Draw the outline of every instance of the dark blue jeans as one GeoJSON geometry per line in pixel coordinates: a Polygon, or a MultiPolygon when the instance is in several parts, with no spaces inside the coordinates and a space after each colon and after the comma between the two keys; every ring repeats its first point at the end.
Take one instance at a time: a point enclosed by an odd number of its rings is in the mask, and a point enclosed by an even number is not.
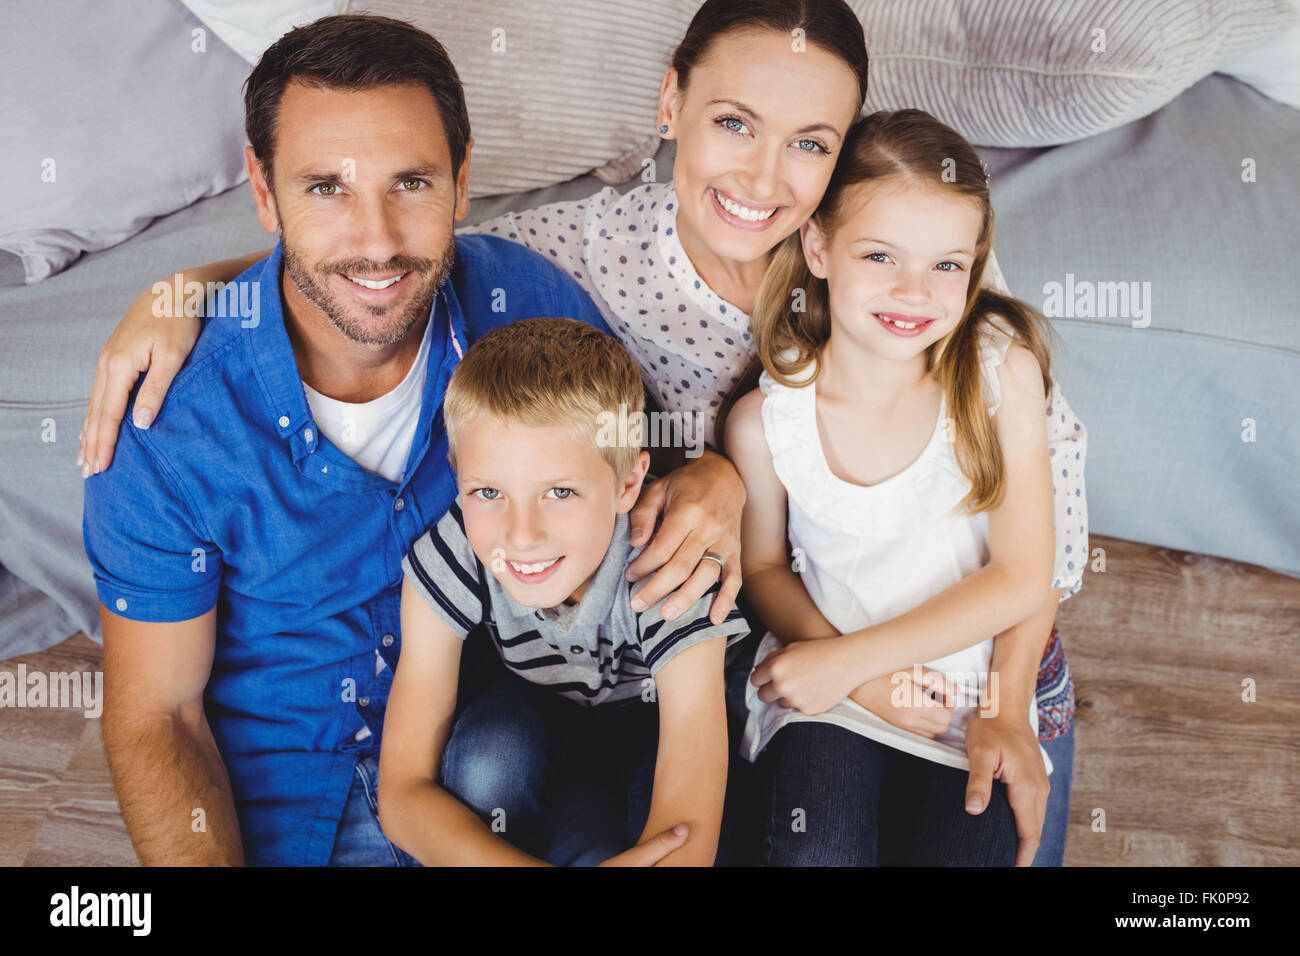
{"type": "Polygon", "coordinates": [[[832,724],[796,722],[778,731],[759,759],[769,783],[769,823],[764,842],[765,864],[775,866],[871,866],[880,865],[955,866],[1012,865],[1016,854],[1016,827],[1004,784],[994,780],[989,806],[978,816],[963,811],[968,773],[907,754],[832,724]]]}
{"type": "MultiPolygon", "coordinates": [[[[730,654],[727,670],[727,692],[729,720],[732,724],[732,754],[719,862],[744,865],[762,864],[766,830],[770,824],[767,805],[768,783],[763,772],[763,762],[753,765],[735,755],[745,716],[744,689],[762,631],[755,631],[730,654]]],[[[1053,771],[1049,778],[1051,789],[1048,799],[1040,845],[1033,862],[1037,867],[1062,865],[1067,834],[1074,751],[1074,725],[1067,732],[1041,744],[1053,762],[1053,771]]],[[[955,805],[963,814],[965,772],[961,772],[963,779],[962,796],[955,805]]],[[[755,613],[747,607],[747,614],[755,613]]]]}
{"type": "Polygon", "coordinates": [[[465,708],[456,723],[442,761],[442,785],[475,811],[494,831],[518,848],[556,865],[593,866],[635,845],[649,815],[658,740],[658,704],[636,698],[589,709],[505,671],[465,708]]]}
{"type": "MultiPolygon", "coordinates": [[[[658,704],[634,699],[589,709],[507,671],[484,633],[471,633],[462,658],[457,711],[440,770],[440,784],[477,813],[487,826],[517,847],[556,865],[594,865],[635,845],[649,813],[658,741],[658,704]]],[[[419,865],[412,857],[388,841],[379,827],[375,794],[378,757],[361,758],[336,836],[331,865],[419,865]]]]}

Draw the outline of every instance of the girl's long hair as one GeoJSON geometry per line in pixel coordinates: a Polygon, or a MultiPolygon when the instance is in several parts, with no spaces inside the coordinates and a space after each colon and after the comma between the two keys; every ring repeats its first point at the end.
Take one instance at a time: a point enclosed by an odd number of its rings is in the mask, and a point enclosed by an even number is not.
{"type": "MultiPolygon", "coordinates": [[[[927,370],[934,372],[945,391],[948,414],[954,425],[956,461],[972,486],[960,507],[972,514],[997,506],[1003,495],[1004,473],[1000,444],[984,401],[980,354],[981,342],[994,315],[1000,317],[1037,359],[1046,393],[1050,396],[1050,323],[1028,304],[980,286],[993,240],[993,216],[985,170],[976,152],[961,135],[923,110],[880,111],[859,119],[850,131],[836,169],[813,219],[828,237],[841,217],[847,187],[894,178],[949,190],[976,203],[984,212],[964,312],[956,326],[927,351],[927,370]]],[[[831,331],[827,284],[809,271],[798,231],[777,246],[760,287],[750,325],[757,353],[756,360],[725,400],[719,415],[718,442],[721,447],[725,416],[738,397],[756,385],[761,370],[786,387],[811,384],[820,372],[820,357],[831,331]],[[809,380],[799,384],[791,378],[811,362],[813,366],[809,380]],[[796,290],[803,290],[803,311],[792,310],[796,290]]]]}

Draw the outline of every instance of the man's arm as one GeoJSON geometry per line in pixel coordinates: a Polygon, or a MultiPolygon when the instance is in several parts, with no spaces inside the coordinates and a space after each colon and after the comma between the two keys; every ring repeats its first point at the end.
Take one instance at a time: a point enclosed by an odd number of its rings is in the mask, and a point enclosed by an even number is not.
{"type": "Polygon", "coordinates": [[[143,623],[122,618],[101,606],[104,643],[105,701],[101,728],[115,790],[136,852],[144,865],[243,865],[244,859],[238,821],[228,775],[203,710],[203,695],[211,670],[215,646],[215,608],[195,619],[172,623],[143,623]]]}
{"type": "Polygon", "coordinates": [[[690,835],[685,844],[662,859],[657,866],[689,865],[712,866],[717,854],[727,777],[728,751],[723,669],[726,639],[721,637],[703,641],[680,652],[661,668],[654,679],[659,710],[659,739],[650,811],[639,844],[679,822],[688,822],[690,835]]]}

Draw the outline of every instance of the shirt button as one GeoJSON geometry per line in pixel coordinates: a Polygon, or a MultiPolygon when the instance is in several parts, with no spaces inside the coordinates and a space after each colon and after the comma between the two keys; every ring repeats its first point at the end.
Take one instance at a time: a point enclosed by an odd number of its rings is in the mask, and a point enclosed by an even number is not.
{"type": "Polygon", "coordinates": [[[393,634],[389,633],[390,634],[384,634],[381,639],[382,644],[386,647],[391,646],[394,642],[395,638],[393,634]]]}
{"type": "Polygon", "coordinates": [[[573,645],[570,649],[570,653],[577,655],[583,653],[585,649],[581,646],[577,645],[573,645]]]}
{"type": "Polygon", "coordinates": [[[394,503],[394,510],[399,511],[403,510],[404,506],[404,498],[398,497],[394,503]]]}
{"type": "Polygon", "coordinates": [[[358,699],[359,706],[364,707],[368,706],[371,700],[367,697],[363,697],[358,699]]]}
{"type": "Polygon", "coordinates": [[[128,605],[126,600],[122,598],[118,598],[115,603],[116,609],[120,612],[127,610],[128,605]]]}
{"type": "Polygon", "coordinates": [[[314,434],[312,428],[307,428],[304,432],[304,438],[306,442],[310,444],[314,439],[314,434]]]}
{"type": "Polygon", "coordinates": [[[278,423],[281,428],[286,428],[289,426],[290,420],[287,416],[282,416],[278,419],[278,423]]]}

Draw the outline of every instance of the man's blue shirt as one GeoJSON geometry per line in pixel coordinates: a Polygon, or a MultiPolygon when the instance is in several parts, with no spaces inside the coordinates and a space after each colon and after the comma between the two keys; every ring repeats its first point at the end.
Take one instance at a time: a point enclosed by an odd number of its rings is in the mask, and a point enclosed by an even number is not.
{"type": "Polygon", "coordinates": [[[435,301],[422,408],[403,482],[395,483],[356,464],[319,432],[310,412],[284,321],[280,291],[281,247],[235,281],[258,283],[256,323],[237,315],[210,319],[151,429],[140,430],[124,419],[112,467],[86,482],[83,532],[101,603],[120,616],[144,622],[184,621],[216,608],[216,654],[203,704],[229,774],[248,863],[322,865],[327,863],[358,757],[378,751],[385,705],[400,647],[401,560],[419,535],[445,513],[456,495],[441,412],[443,393],[461,350],[492,328],[533,316],[568,316],[609,331],[586,293],[559,269],[525,247],[491,236],[456,237],[454,268],[435,301]]]}

